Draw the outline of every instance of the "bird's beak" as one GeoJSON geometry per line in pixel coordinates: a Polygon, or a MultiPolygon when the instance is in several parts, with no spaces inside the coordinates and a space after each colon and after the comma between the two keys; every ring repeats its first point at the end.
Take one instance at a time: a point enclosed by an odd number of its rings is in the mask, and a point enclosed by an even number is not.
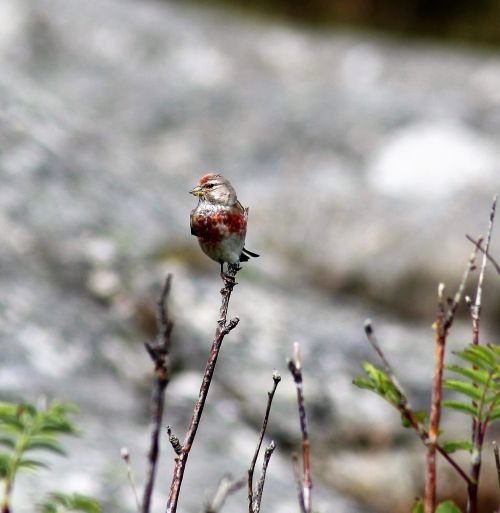
{"type": "Polygon", "coordinates": [[[202,190],[200,186],[196,186],[196,187],[189,191],[189,193],[195,196],[201,196],[202,194],[202,190]]]}

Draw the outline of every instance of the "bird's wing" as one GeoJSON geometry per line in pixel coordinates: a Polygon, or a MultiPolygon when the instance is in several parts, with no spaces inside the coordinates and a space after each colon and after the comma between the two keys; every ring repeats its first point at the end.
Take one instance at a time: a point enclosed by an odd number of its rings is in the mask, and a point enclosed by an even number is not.
{"type": "Polygon", "coordinates": [[[246,208],[242,206],[242,205],[238,200],[237,202],[237,206],[244,215],[245,215],[245,219],[248,219],[248,213],[249,209],[247,206],[246,208]]]}
{"type": "Polygon", "coordinates": [[[196,228],[193,221],[194,219],[194,209],[191,213],[190,219],[190,223],[191,233],[193,236],[197,236],[198,235],[196,229],[196,228]]]}

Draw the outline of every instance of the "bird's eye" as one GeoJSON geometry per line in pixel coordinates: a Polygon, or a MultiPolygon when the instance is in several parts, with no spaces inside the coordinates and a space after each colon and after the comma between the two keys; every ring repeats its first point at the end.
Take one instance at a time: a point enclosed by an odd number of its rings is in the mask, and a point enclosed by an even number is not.
{"type": "Polygon", "coordinates": [[[209,189],[213,188],[215,185],[214,183],[209,183],[208,185],[207,183],[205,187],[209,189]]]}

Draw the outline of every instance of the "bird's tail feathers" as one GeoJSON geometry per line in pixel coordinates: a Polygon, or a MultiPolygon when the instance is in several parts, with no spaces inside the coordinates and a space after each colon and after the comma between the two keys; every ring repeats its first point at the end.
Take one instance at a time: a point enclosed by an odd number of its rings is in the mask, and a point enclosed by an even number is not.
{"type": "Polygon", "coordinates": [[[260,255],[250,251],[245,248],[243,248],[243,250],[240,256],[240,262],[245,262],[249,260],[251,256],[252,257],[259,257],[260,255]]]}

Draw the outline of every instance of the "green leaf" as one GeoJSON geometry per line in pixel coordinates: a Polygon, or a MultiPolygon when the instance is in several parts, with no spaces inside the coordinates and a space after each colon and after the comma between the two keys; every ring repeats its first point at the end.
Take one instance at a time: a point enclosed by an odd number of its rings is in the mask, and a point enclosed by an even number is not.
{"type": "Polygon", "coordinates": [[[8,415],[4,414],[0,420],[0,429],[16,433],[22,433],[25,427],[23,422],[15,415],[8,416],[8,415]]]}
{"type": "Polygon", "coordinates": [[[453,501],[449,500],[442,502],[436,507],[435,513],[462,513],[462,511],[457,507],[453,501]]]}
{"type": "Polygon", "coordinates": [[[500,417],[500,407],[494,408],[490,416],[490,422],[493,422],[499,419],[500,417]]]}
{"type": "Polygon", "coordinates": [[[448,440],[440,444],[446,453],[452,453],[458,450],[467,450],[472,451],[473,447],[472,442],[465,440],[448,440]]]}
{"type": "MultiPolygon", "coordinates": [[[[426,412],[422,410],[419,410],[414,412],[416,418],[420,425],[421,424],[425,424],[426,420],[426,412]]],[[[401,420],[403,427],[408,428],[409,428],[413,427],[411,423],[406,416],[402,414],[401,416],[401,420]]]]}
{"type": "Polygon", "coordinates": [[[479,345],[471,345],[465,350],[467,350],[475,354],[484,359],[484,361],[489,363],[493,369],[498,365],[496,355],[494,351],[489,347],[477,344],[479,345]]]}
{"type": "Polygon", "coordinates": [[[18,463],[18,468],[22,469],[31,470],[35,470],[38,468],[49,468],[47,464],[38,460],[23,458],[18,463]]]}
{"type": "Polygon", "coordinates": [[[75,435],[79,433],[76,427],[70,420],[63,418],[50,418],[44,420],[39,432],[49,434],[68,434],[75,435]]]}
{"type": "Polygon", "coordinates": [[[479,402],[482,396],[482,391],[478,388],[469,383],[466,383],[462,381],[453,379],[445,379],[443,382],[443,388],[453,390],[461,393],[479,402]]]}
{"type": "Polygon", "coordinates": [[[64,456],[67,455],[62,446],[56,439],[45,437],[39,436],[35,436],[28,441],[26,445],[26,451],[37,450],[43,450],[55,453],[64,456]]]}
{"type": "Polygon", "coordinates": [[[477,418],[477,408],[470,404],[464,403],[460,401],[454,400],[442,400],[442,406],[470,415],[477,418]]]}
{"type": "Polygon", "coordinates": [[[353,379],[352,383],[360,388],[375,391],[375,386],[372,380],[369,379],[364,377],[358,376],[357,376],[353,379]]]}
{"type": "Polygon", "coordinates": [[[411,513],[424,513],[424,504],[422,500],[420,499],[418,499],[415,503],[412,509],[411,513]]]}
{"type": "Polygon", "coordinates": [[[61,513],[64,511],[77,511],[87,513],[101,513],[101,509],[99,503],[91,497],[77,493],[71,494],[67,494],[59,492],[52,492],[41,505],[41,513],[61,513]]]}
{"type": "Polygon", "coordinates": [[[373,390],[395,406],[401,403],[401,395],[388,376],[384,372],[368,362],[364,362],[362,366],[365,371],[374,384],[373,390]]]}
{"type": "Polygon", "coordinates": [[[0,445],[1,445],[10,449],[14,449],[15,445],[15,439],[11,436],[5,435],[7,436],[0,436],[0,445]]]}
{"type": "Polygon", "coordinates": [[[4,453],[0,453],[0,479],[5,478],[11,466],[11,458],[8,454],[4,453]]]}
{"type": "Polygon", "coordinates": [[[479,368],[488,373],[493,370],[491,365],[488,359],[484,359],[481,354],[480,354],[471,350],[470,346],[463,351],[453,353],[462,359],[467,361],[479,368]]]}
{"type": "Polygon", "coordinates": [[[493,385],[489,377],[489,373],[485,371],[477,369],[473,369],[468,367],[463,367],[456,365],[447,365],[446,369],[450,371],[461,375],[469,379],[474,383],[489,387],[490,389],[493,385]]]}
{"type": "Polygon", "coordinates": [[[498,357],[496,358],[500,359],[500,345],[498,344],[494,344],[490,343],[486,346],[498,357]]]}

